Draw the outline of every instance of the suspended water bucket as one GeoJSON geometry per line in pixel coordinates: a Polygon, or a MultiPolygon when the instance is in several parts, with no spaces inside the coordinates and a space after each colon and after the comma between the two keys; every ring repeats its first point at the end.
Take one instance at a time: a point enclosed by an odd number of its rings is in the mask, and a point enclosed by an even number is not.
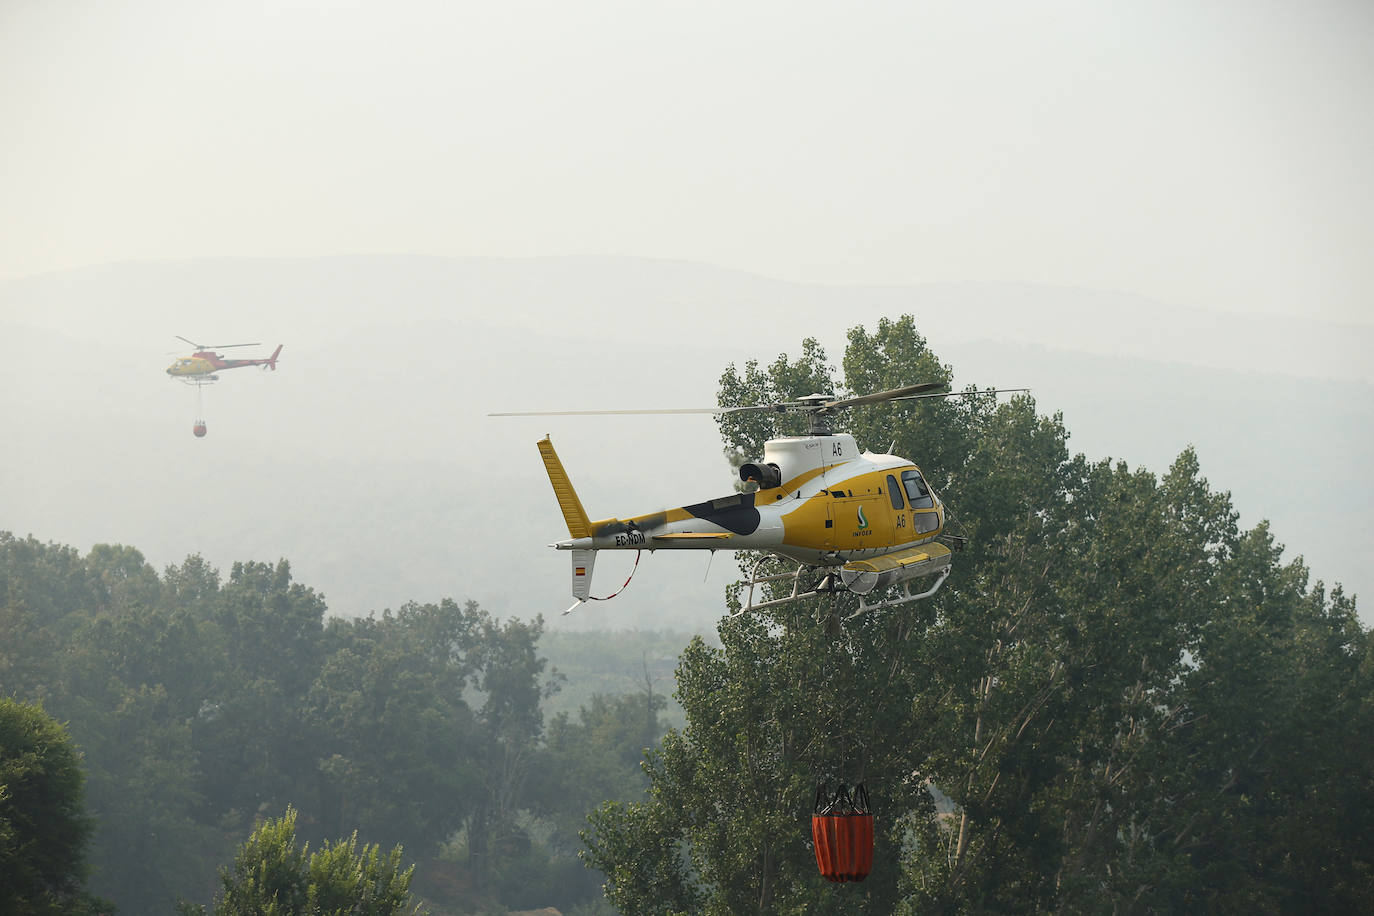
{"type": "Polygon", "coordinates": [[[196,437],[199,438],[206,436],[207,432],[207,426],[203,420],[198,420],[193,427],[193,432],[196,437]]]}
{"type": "Polygon", "coordinates": [[[818,787],[812,821],[812,834],[818,868],[823,876],[833,882],[860,881],[867,877],[872,868],[874,835],[873,819],[865,786],[861,783],[854,787],[853,796],[841,784],[833,797],[826,796],[824,785],[818,787]]]}

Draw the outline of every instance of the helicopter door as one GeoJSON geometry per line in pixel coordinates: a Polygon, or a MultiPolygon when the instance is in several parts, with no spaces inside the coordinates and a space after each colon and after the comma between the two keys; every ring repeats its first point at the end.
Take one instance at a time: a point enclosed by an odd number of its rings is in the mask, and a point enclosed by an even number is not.
{"type": "Polygon", "coordinates": [[[832,491],[828,507],[828,521],[826,543],[826,549],[842,551],[869,549],[885,546],[890,543],[889,533],[892,525],[891,511],[886,495],[869,495],[851,498],[845,491],[832,491]]]}

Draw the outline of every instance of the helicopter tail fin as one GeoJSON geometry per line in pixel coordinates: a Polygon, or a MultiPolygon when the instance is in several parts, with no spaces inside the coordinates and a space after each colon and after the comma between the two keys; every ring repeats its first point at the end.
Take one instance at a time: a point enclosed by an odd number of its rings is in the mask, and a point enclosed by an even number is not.
{"type": "Polygon", "coordinates": [[[267,362],[267,367],[274,371],[275,371],[277,359],[282,349],[283,345],[279,344],[267,362]]]}
{"type": "Polygon", "coordinates": [[[578,549],[572,551],[572,595],[580,603],[590,599],[590,587],[596,554],[594,550],[588,549],[578,549]]]}
{"type": "Polygon", "coordinates": [[[570,614],[583,604],[591,600],[601,600],[590,598],[590,586],[596,554],[595,549],[572,549],[572,594],[574,598],[574,604],[562,613],[564,617],[570,614]]]}
{"type": "MultiPolygon", "coordinates": [[[[550,440],[547,436],[537,443],[551,483],[570,534],[571,538],[585,538],[591,535],[590,521],[550,440]]],[[[576,550],[574,557],[574,585],[576,590],[577,581],[576,570],[578,559],[576,550]]],[[[586,583],[590,581],[591,564],[589,560],[585,565],[586,569],[586,583]]]]}

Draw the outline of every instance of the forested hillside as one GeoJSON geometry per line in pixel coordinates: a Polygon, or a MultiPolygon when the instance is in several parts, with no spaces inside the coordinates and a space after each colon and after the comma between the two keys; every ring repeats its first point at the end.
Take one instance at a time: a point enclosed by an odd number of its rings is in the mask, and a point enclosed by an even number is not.
{"type": "Polygon", "coordinates": [[[662,736],[663,691],[589,697],[586,708],[545,721],[541,706],[561,685],[539,654],[542,621],[497,621],[472,603],[413,604],[366,619],[332,619],[316,593],[292,579],[288,563],[236,563],[226,579],[195,556],[159,575],[133,547],[100,545],[84,556],[71,548],[0,533],[0,694],[38,703],[64,724],[85,759],[87,812],[94,820],[89,888],[129,913],[171,912],[178,897],[204,903],[216,888],[216,873],[257,823],[297,809],[296,832],[314,848],[358,831],[360,842],[404,846],[407,862],[418,863],[413,889],[438,913],[555,905],[569,912],[600,897],[600,879],[576,858],[586,812],[606,798],[630,798],[642,791],[641,754],[662,736]]]}
{"type": "MultiPolygon", "coordinates": [[[[541,636],[539,646],[551,669],[562,677],[559,691],[544,703],[546,714],[556,715],[562,713],[576,717],[580,708],[591,705],[595,696],[652,695],[662,698],[666,705],[661,716],[665,726],[681,727],[685,722],[682,709],[673,696],[675,689],[674,675],[680,654],[694,634],[668,631],[582,631],[548,630],[541,636]]],[[[709,634],[711,644],[719,643],[714,634],[709,634]]]]}
{"type": "MultiPolygon", "coordinates": [[[[286,816],[311,848],[352,834],[418,863],[412,888],[437,915],[555,906],[567,913],[622,913],[1355,912],[1374,899],[1374,645],[1343,589],[1310,581],[1302,560],[1286,561],[1266,522],[1243,530],[1228,493],[1210,485],[1191,449],[1161,473],[1072,454],[1061,418],[1038,415],[1033,398],[979,397],[854,409],[845,422],[861,444],[914,457],[969,539],[944,587],[931,599],[848,619],[845,600],[783,605],[720,620],[717,643],[662,634],[545,638],[542,619],[498,619],[472,602],[413,603],[362,619],[333,618],[317,591],[292,579],[289,563],[235,562],[226,577],[196,554],[158,573],[133,546],[70,547],[0,533],[0,695],[42,704],[84,756],[86,810],[94,821],[88,890],[130,913],[170,912],[177,898],[204,903],[216,892],[216,872],[258,824],[286,816]],[[863,884],[831,885],[818,874],[807,825],[817,784],[864,781],[873,800],[878,835],[873,873],[863,884]]],[[[906,318],[852,331],[839,368],[812,339],[797,358],[727,367],[721,382],[722,405],[774,402],[802,391],[866,392],[952,376],[906,318]]],[[[727,448],[752,459],[789,418],[739,413],[720,422],[727,448]]]]}

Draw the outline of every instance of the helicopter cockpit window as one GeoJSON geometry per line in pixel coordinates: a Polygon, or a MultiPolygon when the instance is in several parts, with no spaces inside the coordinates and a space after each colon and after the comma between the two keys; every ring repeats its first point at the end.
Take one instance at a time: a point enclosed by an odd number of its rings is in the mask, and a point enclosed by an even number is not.
{"type": "Polygon", "coordinates": [[[887,475],[886,481],[892,506],[896,510],[903,510],[905,506],[902,493],[896,478],[892,475],[887,475]]]}
{"type": "Polygon", "coordinates": [[[912,508],[933,508],[934,504],[933,498],[928,487],[918,471],[913,469],[902,472],[902,481],[912,508]]]}

